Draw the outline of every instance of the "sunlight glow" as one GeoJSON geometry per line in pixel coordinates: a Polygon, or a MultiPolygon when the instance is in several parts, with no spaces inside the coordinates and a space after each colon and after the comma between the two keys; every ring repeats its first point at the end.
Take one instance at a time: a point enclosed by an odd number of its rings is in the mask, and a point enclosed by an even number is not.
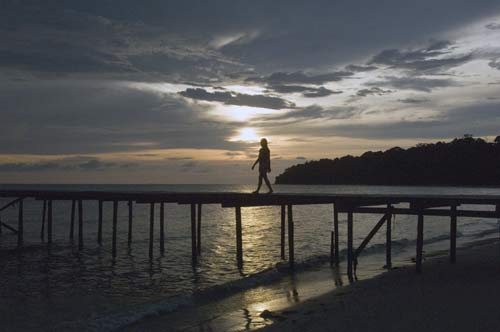
{"type": "Polygon", "coordinates": [[[252,128],[247,127],[243,128],[238,131],[238,135],[231,137],[230,141],[234,141],[253,142],[257,142],[261,139],[260,138],[257,134],[256,130],[253,128],[252,128]]]}

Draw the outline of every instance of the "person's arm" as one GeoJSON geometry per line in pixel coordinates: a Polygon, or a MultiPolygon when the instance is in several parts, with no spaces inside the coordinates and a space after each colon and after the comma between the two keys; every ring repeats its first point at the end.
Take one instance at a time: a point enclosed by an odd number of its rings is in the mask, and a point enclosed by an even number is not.
{"type": "Polygon", "coordinates": [[[252,169],[253,170],[258,162],[259,162],[260,158],[260,155],[256,160],[252,166],[251,170],[252,169]]]}

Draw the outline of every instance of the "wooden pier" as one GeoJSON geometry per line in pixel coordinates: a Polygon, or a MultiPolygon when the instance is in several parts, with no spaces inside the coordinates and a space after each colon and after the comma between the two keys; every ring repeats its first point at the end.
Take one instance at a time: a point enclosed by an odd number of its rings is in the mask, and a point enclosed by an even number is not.
{"type": "Polygon", "coordinates": [[[239,268],[243,266],[242,225],[243,207],[276,206],[281,207],[281,219],[280,248],[281,258],[285,260],[286,236],[288,240],[288,262],[293,269],[295,256],[293,205],[320,205],[328,204],[332,206],[332,218],[325,218],[325,231],[331,232],[331,245],[330,252],[332,264],[339,266],[339,214],[345,214],[347,218],[347,271],[349,278],[353,277],[359,255],[378,231],[385,225],[386,229],[386,267],[391,268],[391,222],[394,215],[415,215],[417,219],[417,235],[415,260],[417,273],[422,270],[425,216],[441,216],[450,218],[450,241],[449,254],[451,263],[456,261],[456,233],[458,217],[475,217],[500,219],[500,195],[381,195],[317,194],[284,194],[260,195],[244,193],[221,192],[191,193],[169,192],[138,192],[70,191],[30,191],[8,190],[0,192],[0,197],[12,200],[0,208],[0,213],[10,207],[17,205],[18,209],[17,228],[0,220],[0,235],[3,227],[17,235],[17,247],[23,247],[24,221],[24,200],[30,198],[43,201],[41,239],[45,239],[45,222],[47,233],[47,246],[52,244],[53,201],[71,201],[69,240],[74,238],[74,224],[77,210],[78,234],[78,249],[83,250],[84,214],[82,201],[98,201],[98,229],[97,242],[101,246],[104,203],[112,203],[112,256],[116,257],[117,212],[119,204],[128,204],[128,246],[133,240],[133,204],[148,204],[150,209],[149,244],[149,259],[154,257],[153,242],[155,231],[155,206],[160,205],[159,225],[160,239],[160,251],[164,252],[165,230],[165,203],[175,203],[189,206],[191,214],[191,234],[192,260],[195,265],[201,252],[202,230],[202,206],[208,204],[218,204],[224,208],[235,208],[236,259],[239,268]],[[355,219],[355,214],[378,214],[382,217],[357,248],[354,247],[353,238],[355,219]],[[475,209],[459,209],[464,205],[474,205],[475,209]]]}

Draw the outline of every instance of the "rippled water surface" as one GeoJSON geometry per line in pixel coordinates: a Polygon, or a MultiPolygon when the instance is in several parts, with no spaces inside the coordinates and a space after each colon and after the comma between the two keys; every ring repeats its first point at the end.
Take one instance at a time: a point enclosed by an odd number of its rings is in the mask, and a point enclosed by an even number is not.
{"type": "MultiPolygon", "coordinates": [[[[84,249],[79,253],[77,245],[69,240],[71,202],[54,202],[54,243],[50,248],[40,239],[42,208],[42,202],[29,199],[25,201],[25,247],[21,250],[16,250],[17,237],[4,228],[0,238],[0,284],[1,316],[6,318],[12,330],[46,329],[70,322],[93,319],[148,303],[163,302],[168,298],[173,308],[193,293],[201,293],[216,285],[224,285],[245,278],[250,279],[257,273],[272,268],[280,261],[280,209],[276,207],[242,208],[244,267],[240,270],[236,267],[234,209],[225,209],[217,205],[204,205],[202,224],[202,254],[194,267],[191,262],[190,206],[165,204],[166,228],[165,253],[161,255],[159,249],[158,219],[155,225],[154,260],[148,260],[149,222],[149,206],[134,204],[133,242],[130,248],[127,243],[128,208],[124,202],[119,205],[117,257],[113,261],[111,253],[111,221],[112,203],[105,203],[102,247],[97,244],[97,202],[84,201],[84,249]]],[[[298,261],[306,261],[329,254],[332,205],[294,206],[295,234],[295,254],[298,261]]],[[[491,188],[395,187],[371,186],[276,186],[276,192],[311,193],[413,194],[500,194],[500,190],[491,188]]],[[[240,185],[204,185],[84,186],[0,186],[0,189],[30,189],[168,191],[219,191],[251,192],[254,186],[240,185]]],[[[411,216],[396,216],[393,231],[395,261],[409,259],[402,256],[414,243],[416,232],[416,218],[411,216]]],[[[497,221],[469,218],[459,221],[459,244],[489,236],[498,228],[497,221]]],[[[449,229],[449,218],[427,217],[425,225],[426,248],[446,248],[449,229]]],[[[355,244],[359,244],[380,217],[375,215],[355,215],[355,244]]],[[[369,245],[366,255],[384,252],[385,232],[379,232],[369,245]]],[[[17,228],[17,209],[13,207],[0,213],[1,220],[17,228]]],[[[341,249],[345,243],[345,216],[341,215],[340,226],[341,249]]],[[[9,201],[2,198],[1,205],[9,201]]]]}

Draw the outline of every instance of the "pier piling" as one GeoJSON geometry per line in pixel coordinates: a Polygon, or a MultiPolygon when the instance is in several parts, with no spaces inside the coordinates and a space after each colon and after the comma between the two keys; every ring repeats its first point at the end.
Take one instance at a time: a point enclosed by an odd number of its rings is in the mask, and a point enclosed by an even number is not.
{"type": "Polygon", "coordinates": [[[112,257],[115,258],[116,256],[116,252],[117,232],[117,219],[118,201],[114,200],[116,201],[113,201],[113,211],[112,238],[112,257]]]}
{"type": "Polygon", "coordinates": [[[80,252],[83,248],[83,204],[82,200],[78,200],[78,245],[78,249],[80,252]]]}
{"type": "Polygon", "coordinates": [[[53,204],[52,200],[48,200],[47,211],[47,242],[49,246],[52,242],[53,238],[52,230],[53,222],[53,204]]]}
{"type": "Polygon", "coordinates": [[[128,245],[130,248],[132,241],[132,235],[133,227],[132,222],[133,224],[133,201],[129,199],[128,204],[128,245]]]}
{"type": "Polygon", "coordinates": [[[153,251],[154,231],[154,213],[155,205],[154,203],[150,203],[150,223],[149,242],[149,259],[152,260],[153,256],[153,251]]]}
{"type": "Polygon", "coordinates": [[[392,207],[393,206],[389,205],[387,206],[386,223],[386,268],[389,269],[392,267],[392,211],[392,207]]]}
{"type": "Polygon", "coordinates": [[[43,200],[42,217],[42,221],[41,232],[40,236],[42,241],[44,241],[45,235],[45,225],[46,219],[47,201],[45,200],[43,200]]]}
{"type": "Polygon", "coordinates": [[[194,265],[197,261],[197,257],[196,232],[196,204],[192,203],[194,204],[191,204],[191,235],[192,255],[192,261],[194,265]]]}
{"type": "Polygon", "coordinates": [[[353,278],[353,264],[354,260],[353,249],[353,213],[351,209],[347,212],[347,271],[348,277],[351,281],[353,278]]]}
{"type": "Polygon", "coordinates": [[[197,254],[200,255],[201,253],[201,231],[202,213],[202,205],[200,202],[197,207],[197,254]]]}
{"type": "Polygon", "coordinates": [[[18,210],[19,208],[18,215],[18,231],[17,236],[18,234],[18,240],[17,242],[18,248],[22,247],[23,243],[23,239],[24,231],[23,226],[24,228],[23,204],[24,200],[22,198],[18,203],[18,210]]]}
{"type": "Polygon", "coordinates": [[[280,249],[281,259],[284,260],[285,258],[285,235],[286,229],[285,231],[286,225],[286,207],[285,205],[281,205],[281,225],[280,244],[280,249]]]}
{"type": "Polygon", "coordinates": [[[69,237],[71,241],[74,239],[74,231],[75,213],[75,209],[76,201],[74,200],[72,200],[71,208],[70,221],[70,230],[69,237]]]}
{"type": "Polygon", "coordinates": [[[102,245],[102,233],[103,215],[103,202],[104,201],[100,200],[98,202],[98,234],[97,241],[99,245],[102,245]]]}
{"type": "Polygon", "coordinates": [[[450,262],[455,264],[456,260],[456,248],[457,226],[457,214],[456,216],[457,206],[452,204],[451,209],[450,230],[450,262]]]}
{"type": "Polygon", "coordinates": [[[334,245],[335,259],[334,257],[335,262],[335,266],[339,266],[340,257],[339,246],[339,232],[338,211],[337,206],[335,203],[333,204],[334,208],[333,212],[334,216],[334,223],[333,227],[334,227],[333,231],[334,235],[334,245]]]}
{"type": "Polygon", "coordinates": [[[416,255],[416,270],[419,274],[420,273],[422,268],[423,248],[423,238],[424,216],[421,210],[421,212],[418,216],[417,231],[416,255]]]}
{"type": "Polygon", "coordinates": [[[294,269],[294,227],[293,214],[293,210],[292,205],[288,205],[287,209],[289,210],[287,211],[288,217],[288,233],[289,253],[289,262],[290,268],[294,269]]]}
{"type": "Polygon", "coordinates": [[[236,248],[237,264],[239,268],[242,268],[243,264],[243,258],[242,237],[242,227],[241,212],[241,208],[242,207],[238,206],[235,208],[236,220],[236,248]]]}
{"type": "Polygon", "coordinates": [[[161,202],[160,205],[160,251],[162,255],[164,252],[164,202],[161,202]]]}

